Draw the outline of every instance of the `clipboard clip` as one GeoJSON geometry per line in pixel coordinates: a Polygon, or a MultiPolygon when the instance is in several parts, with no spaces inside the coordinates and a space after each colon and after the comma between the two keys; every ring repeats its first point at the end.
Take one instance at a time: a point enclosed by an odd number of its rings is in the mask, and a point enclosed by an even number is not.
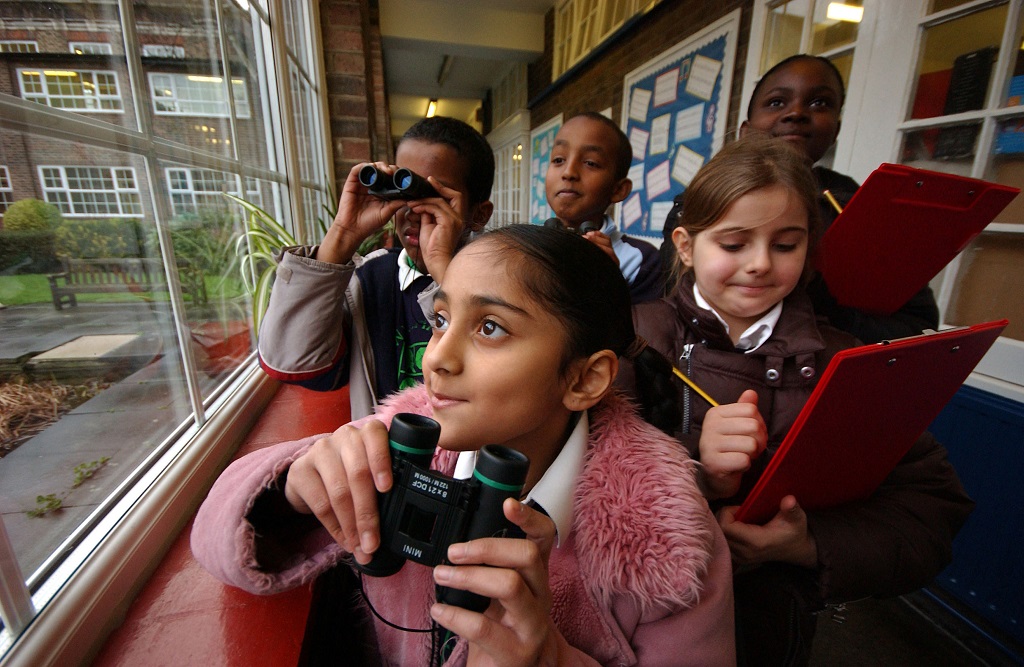
{"type": "Polygon", "coordinates": [[[894,343],[918,338],[922,336],[928,336],[966,330],[970,329],[970,326],[962,325],[939,330],[931,329],[923,329],[920,334],[893,339],[884,339],[877,344],[885,346],[894,343]]]}

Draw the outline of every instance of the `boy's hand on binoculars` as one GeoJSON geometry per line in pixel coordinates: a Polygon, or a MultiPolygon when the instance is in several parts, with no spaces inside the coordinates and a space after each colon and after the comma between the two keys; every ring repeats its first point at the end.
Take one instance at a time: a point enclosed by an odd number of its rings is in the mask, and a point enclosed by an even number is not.
{"type": "MultiPolygon", "coordinates": [[[[317,259],[325,262],[343,264],[351,260],[362,241],[387,224],[404,204],[401,200],[385,201],[369,194],[366,187],[359,182],[359,171],[369,163],[361,163],[352,168],[345,182],[339,202],[337,213],[317,253],[317,259]]],[[[393,172],[395,168],[376,161],[373,166],[388,173],[393,172]]]]}
{"type": "Polygon", "coordinates": [[[729,498],[737,492],[743,475],[767,445],[767,429],[764,421],[758,410],[758,401],[756,391],[746,389],[736,403],[721,405],[710,409],[705,417],[699,443],[700,458],[703,481],[707,488],[709,498],[729,498]]]}
{"type": "Polygon", "coordinates": [[[563,664],[556,659],[568,646],[551,619],[552,598],[548,578],[548,562],[555,539],[555,526],[549,517],[513,499],[507,499],[502,507],[506,518],[524,531],[527,539],[486,538],[450,545],[447,557],[452,564],[435,567],[435,582],[444,586],[466,590],[491,598],[491,604],[483,614],[439,603],[431,607],[431,616],[440,624],[467,640],[470,644],[469,665],[490,665],[563,664]]]}
{"type": "Polygon", "coordinates": [[[435,282],[440,283],[446,269],[464,234],[465,226],[463,216],[468,209],[468,198],[464,193],[444,185],[432,176],[426,178],[441,197],[409,201],[409,209],[420,217],[420,248],[426,268],[435,282]]]}
{"type": "Polygon", "coordinates": [[[779,512],[765,525],[746,524],[735,520],[736,506],[723,508],[718,514],[718,519],[728,543],[733,562],[738,565],[753,565],[766,562],[786,562],[809,568],[817,567],[817,553],[816,542],[809,530],[806,514],[791,494],[781,499],[779,512]]]}
{"type": "Polygon", "coordinates": [[[290,466],[285,487],[285,497],[297,512],[314,514],[338,543],[355,556],[359,563],[369,563],[370,555],[379,547],[380,537],[377,492],[390,489],[392,482],[388,432],[383,423],[375,419],[370,419],[362,426],[345,425],[326,438],[318,440],[290,466]]]}

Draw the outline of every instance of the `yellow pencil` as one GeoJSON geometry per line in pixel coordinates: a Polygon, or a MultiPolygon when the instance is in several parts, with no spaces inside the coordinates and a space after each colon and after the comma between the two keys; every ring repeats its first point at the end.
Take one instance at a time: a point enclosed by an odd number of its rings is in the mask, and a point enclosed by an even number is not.
{"type": "Polygon", "coordinates": [[[838,202],[829,190],[823,190],[823,194],[829,202],[840,215],[843,210],[838,202]]]}
{"type": "Polygon", "coordinates": [[[720,405],[698,386],[680,370],[673,365],[673,372],[678,377],[692,389],[709,403],[713,407],[720,405]]]}

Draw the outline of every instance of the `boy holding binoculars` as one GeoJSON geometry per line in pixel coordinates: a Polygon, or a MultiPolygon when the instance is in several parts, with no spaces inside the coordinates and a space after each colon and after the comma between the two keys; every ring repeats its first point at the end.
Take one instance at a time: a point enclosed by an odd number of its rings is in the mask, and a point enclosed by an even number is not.
{"type": "Polygon", "coordinates": [[[273,378],[323,392],[349,385],[352,420],[370,414],[384,396],[422,381],[422,356],[431,335],[430,315],[435,291],[455,250],[487,224],[494,207],[489,200],[494,174],[494,154],[483,136],[467,124],[452,118],[436,117],[419,120],[403,135],[396,152],[395,165],[361,163],[352,168],[343,188],[336,217],[320,245],[282,248],[270,303],[259,332],[258,350],[261,366],[273,378]],[[401,247],[361,257],[355,252],[361,243],[393,219],[401,247]],[[420,187],[402,188],[411,177],[420,187]]]}

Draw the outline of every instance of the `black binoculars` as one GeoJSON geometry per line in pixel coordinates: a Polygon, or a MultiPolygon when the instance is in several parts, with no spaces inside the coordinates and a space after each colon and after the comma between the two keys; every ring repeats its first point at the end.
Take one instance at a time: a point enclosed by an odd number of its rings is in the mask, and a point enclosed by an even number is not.
{"type": "MultiPolygon", "coordinates": [[[[601,225],[595,222],[587,220],[583,222],[578,229],[578,234],[583,235],[592,231],[600,231],[601,225]]],[[[547,219],[544,223],[545,227],[550,228],[563,229],[570,232],[576,231],[572,227],[564,225],[558,218],[554,217],[547,219]]]]}
{"type": "MultiPolygon", "coordinates": [[[[486,445],[480,450],[473,476],[465,480],[456,480],[429,469],[440,434],[440,425],[432,419],[411,413],[400,413],[394,417],[389,432],[393,485],[389,491],[378,495],[381,532],[381,542],[370,563],[357,566],[364,574],[381,577],[397,573],[408,559],[431,567],[445,562],[448,547],[454,543],[486,537],[522,536],[521,530],[505,518],[502,507],[505,498],[519,498],[527,476],[530,461],[524,454],[504,446],[486,445]]],[[[480,612],[485,611],[490,599],[464,590],[439,587],[437,599],[441,602],[480,612]]]]}
{"type": "Polygon", "coordinates": [[[406,168],[398,168],[393,174],[389,174],[373,165],[366,165],[359,172],[358,177],[360,183],[368,188],[371,195],[384,200],[393,200],[397,199],[412,200],[440,196],[426,179],[406,168]]]}

